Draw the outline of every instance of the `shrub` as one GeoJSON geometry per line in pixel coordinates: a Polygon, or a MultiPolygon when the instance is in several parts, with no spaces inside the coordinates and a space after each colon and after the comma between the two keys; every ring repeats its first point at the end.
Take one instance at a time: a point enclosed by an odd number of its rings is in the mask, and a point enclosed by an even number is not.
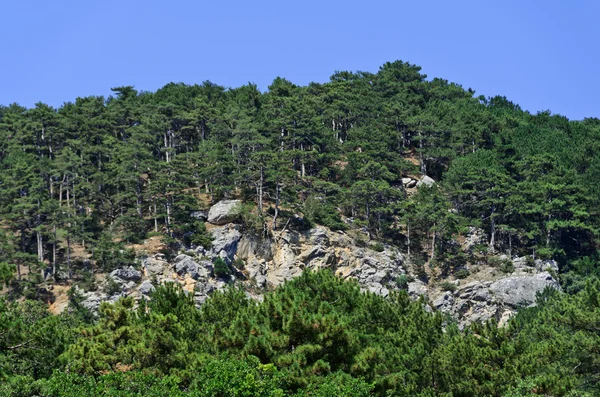
{"type": "Polygon", "coordinates": [[[470,274],[470,271],[467,269],[460,269],[454,273],[455,277],[459,279],[463,279],[467,278],[470,274]]]}
{"type": "Polygon", "coordinates": [[[395,281],[398,288],[402,290],[407,290],[408,288],[408,284],[410,281],[408,276],[404,274],[403,274],[399,276],[398,276],[395,281]]]}
{"type": "Polygon", "coordinates": [[[443,291],[455,292],[457,289],[457,288],[456,284],[453,283],[448,281],[444,281],[440,286],[443,291]]]}
{"type": "Polygon", "coordinates": [[[377,242],[371,245],[371,249],[377,252],[383,252],[384,250],[385,249],[383,244],[379,242],[377,242]]]}
{"type": "Polygon", "coordinates": [[[221,258],[217,258],[214,262],[214,273],[216,277],[220,278],[224,278],[230,276],[232,273],[230,268],[225,261],[221,258]]]}

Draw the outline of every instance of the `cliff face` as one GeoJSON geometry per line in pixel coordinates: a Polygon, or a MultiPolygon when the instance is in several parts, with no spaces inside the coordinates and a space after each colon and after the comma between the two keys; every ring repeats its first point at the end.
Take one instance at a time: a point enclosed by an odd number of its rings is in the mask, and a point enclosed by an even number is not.
{"type": "MultiPolygon", "coordinates": [[[[525,258],[498,257],[506,265],[504,271],[490,265],[473,265],[467,278],[461,280],[451,277],[444,282],[420,281],[413,272],[410,260],[395,247],[390,245],[369,245],[359,236],[318,226],[306,231],[284,229],[272,238],[261,238],[244,232],[239,224],[231,223],[223,224],[222,219],[228,219],[223,203],[218,203],[219,216],[214,218],[220,220],[207,228],[214,238],[211,250],[197,247],[183,251],[169,262],[161,253],[140,259],[140,270],[130,267],[118,269],[109,274],[97,292],[79,291],[83,305],[95,311],[102,301],[114,301],[121,296],[132,295],[137,298],[149,295],[155,286],[167,282],[177,282],[194,295],[198,304],[202,304],[211,293],[233,283],[243,284],[250,296],[260,300],[261,294],[300,274],[306,269],[317,270],[325,268],[330,269],[339,277],[356,279],[364,290],[384,296],[404,288],[414,300],[422,297],[428,307],[447,313],[457,320],[460,326],[493,318],[502,323],[520,307],[534,305],[536,294],[547,287],[560,288],[553,274],[558,270],[554,262],[532,261],[525,258]],[[216,278],[213,264],[219,258],[228,264],[232,274],[216,278]]],[[[468,249],[472,241],[463,243],[463,249],[468,249]]]]}

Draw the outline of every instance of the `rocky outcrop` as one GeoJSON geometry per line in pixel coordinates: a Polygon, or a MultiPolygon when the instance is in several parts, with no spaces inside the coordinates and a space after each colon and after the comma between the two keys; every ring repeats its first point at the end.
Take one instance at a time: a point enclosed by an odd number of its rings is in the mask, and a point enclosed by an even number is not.
{"type": "Polygon", "coordinates": [[[125,281],[133,281],[135,282],[140,281],[142,276],[140,271],[136,270],[133,266],[128,266],[130,267],[125,267],[117,269],[110,273],[110,277],[115,279],[119,279],[125,281]]]}
{"type": "MultiPolygon", "coordinates": [[[[502,323],[521,307],[534,305],[537,294],[547,288],[560,288],[553,275],[559,270],[555,262],[537,260],[527,257],[511,259],[503,255],[495,257],[493,262],[472,264],[464,280],[432,281],[428,283],[418,280],[407,273],[408,265],[403,254],[394,246],[372,244],[360,230],[350,232],[334,231],[321,226],[302,231],[291,228],[275,232],[271,238],[262,238],[244,232],[240,225],[226,222],[232,220],[239,201],[221,201],[210,209],[208,219],[215,224],[207,228],[213,239],[211,249],[198,248],[186,250],[169,262],[161,253],[141,259],[141,272],[131,266],[120,268],[111,272],[96,292],[78,291],[83,306],[95,312],[102,301],[115,302],[120,296],[132,296],[137,299],[147,298],[158,285],[173,282],[181,284],[184,290],[193,295],[196,303],[200,305],[213,293],[235,282],[241,282],[253,299],[260,299],[265,290],[272,289],[308,270],[329,269],[343,279],[356,279],[362,290],[385,296],[404,288],[412,299],[423,299],[427,310],[436,309],[449,314],[456,319],[461,327],[473,322],[495,319],[502,323]],[[224,259],[234,273],[222,279],[215,278],[213,264],[218,257],[224,259]]],[[[484,231],[472,227],[461,245],[462,251],[474,253],[474,247],[486,243],[484,231]]],[[[424,176],[420,182],[427,185],[429,181],[424,176]]],[[[416,180],[410,179],[405,185],[416,180]]]]}
{"type": "Polygon", "coordinates": [[[175,257],[174,269],[177,274],[182,277],[188,275],[194,280],[207,280],[211,275],[213,271],[213,267],[212,262],[206,260],[202,260],[197,262],[191,257],[187,255],[183,254],[175,257]]]}
{"type": "Polygon", "coordinates": [[[241,205],[241,200],[222,200],[210,208],[207,219],[211,224],[218,225],[224,225],[231,222],[235,221],[238,214],[238,209],[241,205]]]}
{"type": "Polygon", "coordinates": [[[518,308],[524,306],[532,306],[535,302],[537,293],[541,292],[548,287],[558,289],[560,284],[547,272],[543,272],[532,276],[524,276],[508,277],[497,281],[491,284],[489,289],[495,300],[500,302],[513,308],[518,308]]]}
{"type": "Polygon", "coordinates": [[[459,286],[455,292],[444,292],[436,297],[432,302],[433,307],[449,314],[458,320],[461,327],[476,321],[486,321],[493,318],[502,323],[515,314],[518,308],[535,305],[536,295],[548,288],[559,289],[559,284],[549,272],[542,272],[535,274],[522,274],[500,278],[495,281],[475,281],[459,286]]]}
{"type": "Polygon", "coordinates": [[[239,230],[239,226],[233,224],[229,224],[224,226],[212,228],[210,232],[213,237],[211,252],[211,257],[215,258],[220,257],[230,262],[234,259],[238,249],[238,244],[242,236],[239,230]]]}

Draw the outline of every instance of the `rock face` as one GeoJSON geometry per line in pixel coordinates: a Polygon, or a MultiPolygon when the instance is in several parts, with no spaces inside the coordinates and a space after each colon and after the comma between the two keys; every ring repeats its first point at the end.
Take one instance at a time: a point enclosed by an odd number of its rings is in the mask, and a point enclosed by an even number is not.
{"type": "Polygon", "coordinates": [[[241,200],[222,200],[210,208],[207,219],[211,224],[220,225],[224,225],[230,223],[234,221],[237,215],[236,210],[241,204],[241,200]]]}
{"type": "Polygon", "coordinates": [[[546,287],[559,289],[559,284],[547,271],[531,275],[520,274],[501,278],[496,281],[474,281],[458,287],[454,293],[446,292],[433,300],[433,307],[449,314],[458,320],[461,327],[477,321],[485,321],[494,318],[501,324],[513,315],[519,307],[534,305],[537,293],[542,292],[546,287]]]}
{"type": "Polygon", "coordinates": [[[213,257],[221,257],[229,261],[233,260],[238,248],[238,244],[242,236],[237,225],[229,224],[222,227],[216,227],[210,230],[210,232],[213,237],[211,253],[213,257]]]}
{"type": "Polygon", "coordinates": [[[184,276],[188,275],[194,280],[205,280],[209,278],[213,270],[212,262],[203,260],[197,263],[192,257],[183,254],[176,257],[174,267],[176,273],[180,276],[184,276]]]}
{"type": "Polygon", "coordinates": [[[118,278],[124,281],[140,281],[142,276],[140,271],[137,270],[131,266],[127,267],[119,268],[110,273],[110,278],[118,278]]]}
{"type": "MultiPolygon", "coordinates": [[[[327,268],[343,279],[355,279],[362,289],[385,297],[404,287],[412,299],[423,299],[427,310],[436,309],[449,314],[463,327],[473,322],[495,319],[501,324],[513,315],[519,307],[535,305],[536,294],[547,288],[560,288],[553,276],[559,270],[555,262],[536,260],[527,257],[511,259],[502,255],[495,258],[506,265],[511,260],[512,266],[496,267],[482,263],[469,265],[477,271],[467,272],[466,279],[453,281],[456,291],[441,291],[443,280],[426,282],[415,280],[405,271],[410,268],[403,253],[393,246],[369,245],[371,240],[358,229],[347,233],[318,226],[304,232],[290,228],[275,232],[272,238],[261,238],[244,232],[240,225],[233,223],[239,200],[220,202],[209,210],[208,220],[215,225],[207,228],[213,239],[211,248],[184,249],[170,262],[160,253],[141,259],[141,272],[131,266],[115,269],[97,291],[89,292],[78,290],[83,306],[95,312],[102,301],[113,302],[123,296],[131,296],[137,299],[148,299],[154,289],[161,284],[174,282],[181,284],[184,290],[193,295],[196,303],[200,305],[213,293],[235,282],[242,282],[252,299],[260,299],[265,290],[272,289],[310,269],[315,270],[327,268]],[[228,280],[216,279],[212,263],[218,258],[223,258],[235,272],[228,280]]],[[[461,245],[463,252],[472,251],[479,245],[486,244],[485,234],[481,229],[472,228],[461,245]]],[[[436,182],[424,176],[419,183],[429,186],[436,182]]],[[[407,186],[416,180],[404,181],[407,186]]]]}
{"type": "Polygon", "coordinates": [[[405,272],[402,266],[403,256],[398,252],[390,247],[385,248],[383,252],[378,252],[372,249],[358,246],[354,239],[342,232],[335,232],[319,226],[305,232],[285,231],[274,240],[260,240],[243,236],[237,255],[246,261],[245,272],[248,278],[255,281],[257,286],[274,288],[285,281],[300,275],[304,269],[316,269],[329,268],[342,278],[355,278],[364,289],[386,297],[392,290],[398,290],[395,279],[405,272]]]}
{"type": "Polygon", "coordinates": [[[547,272],[543,272],[532,276],[522,276],[510,277],[499,280],[490,285],[490,291],[494,296],[496,300],[500,301],[509,306],[516,308],[523,306],[532,306],[535,302],[537,293],[542,291],[547,287],[558,289],[559,287],[558,282],[547,272]]]}

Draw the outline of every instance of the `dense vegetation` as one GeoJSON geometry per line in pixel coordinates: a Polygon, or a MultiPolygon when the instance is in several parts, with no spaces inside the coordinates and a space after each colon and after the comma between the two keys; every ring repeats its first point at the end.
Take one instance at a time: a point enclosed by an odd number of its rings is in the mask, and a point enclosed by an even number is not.
{"type": "Polygon", "coordinates": [[[266,395],[419,395],[525,395],[529,394],[574,395],[597,392],[600,369],[599,343],[598,246],[600,195],[600,119],[571,120],[545,111],[532,116],[503,97],[484,98],[444,79],[427,79],[417,66],[399,61],[384,64],[377,73],[336,72],[328,83],[299,86],[278,77],[264,94],[251,84],[230,90],[207,81],[201,85],[170,84],[155,92],[138,92],[132,87],[113,88],[114,96],[79,98],[56,109],[41,103],[29,110],[16,104],[0,107],[0,282],[9,286],[7,299],[0,301],[0,392],[27,395],[178,395],[188,391],[206,395],[266,395]],[[224,198],[237,197],[246,203],[239,216],[247,232],[269,238],[276,230],[320,224],[336,229],[362,228],[373,238],[400,246],[417,269],[434,269],[443,277],[498,252],[557,260],[564,293],[543,294],[538,308],[524,310],[502,330],[491,323],[460,331],[447,320],[400,295],[388,300],[360,293],[355,285],[339,282],[326,273],[308,274],[267,295],[264,302],[256,305],[235,289],[213,297],[199,310],[174,287],[159,289],[149,303],[136,309],[130,299],[103,308],[98,321],[74,303],[72,312],[51,317],[39,301],[51,298],[48,289],[54,282],[92,282],[93,274],[134,263],[134,253],[127,248],[153,234],[161,235],[173,253],[182,245],[210,245],[206,228],[190,214],[224,198]],[[487,242],[466,254],[457,243],[470,227],[483,229],[487,242]],[[408,193],[401,178],[428,175],[439,183],[408,193]],[[15,303],[22,296],[33,300],[15,303]]]}
{"type": "Polygon", "coordinates": [[[0,213],[3,225],[1,274],[7,279],[14,264],[23,284],[22,267],[29,267],[28,281],[37,281],[43,267],[50,265],[46,276],[62,268],[72,275],[70,250],[74,242],[95,255],[95,263],[108,269],[115,264],[96,251],[115,252],[122,248],[109,246],[118,235],[123,243],[140,241],[150,232],[166,233],[176,238],[197,230],[188,213],[207,204],[198,198],[205,194],[211,201],[236,195],[255,205],[246,211],[246,224],[264,235],[281,226],[293,212],[307,215],[308,220],[336,228],[346,228],[339,215],[350,218],[350,225],[366,227],[372,235],[403,245],[415,255],[427,252],[427,261],[446,263],[465,261],[455,256],[453,238],[467,226],[480,226],[486,231],[490,249],[557,259],[566,271],[572,259],[593,256],[597,248],[600,160],[600,120],[573,121],[547,112],[531,115],[502,97],[489,98],[475,97],[474,92],[440,79],[426,80],[419,67],[399,61],[383,65],[377,73],[336,72],[328,83],[300,87],[278,77],[264,94],[251,84],[230,90],[206,81],[203,85],[170,84],[154,93],[138,92],[131,87],[113,88],[115,96],[79,98],[56,109],[40,103],[30,110],[14,104],[0,109],[0,213]],[[438,188],[408,198],[400,178],[421,173],[443,182],[438,188]]]}
{"type": "Polygon", "coordinates": [[[545,395],[591,396],[600,393],[600,335],[598,328],[600,317],[600,282],[591,283],[575,296],[549,291],[539,297],[540,306],[523,310],[502,329],[494,323],[473,326],[462,332],[452,323],[445,323],[440,313],[427,312],[421,302],[412,302],[404,292],[389,299],[361,292],[355,283],[341,281],[328,270],[317,273],[308,272],[268,294],[260,304],[249,299],[238,288],[216,293],[198,311],[190,297],[172,285],[159,288],[148,302],[135,309],[129,297],[112,306],[104,303],[97,324],[83,324],[79,312],[51,316],[37,303],[14,304],[1,300],[0,323],[0,394],[19,396],[131,396],[191,395],[196,396],[365,396],[369,395],[426,396],[522,396],[545,395]]]}

